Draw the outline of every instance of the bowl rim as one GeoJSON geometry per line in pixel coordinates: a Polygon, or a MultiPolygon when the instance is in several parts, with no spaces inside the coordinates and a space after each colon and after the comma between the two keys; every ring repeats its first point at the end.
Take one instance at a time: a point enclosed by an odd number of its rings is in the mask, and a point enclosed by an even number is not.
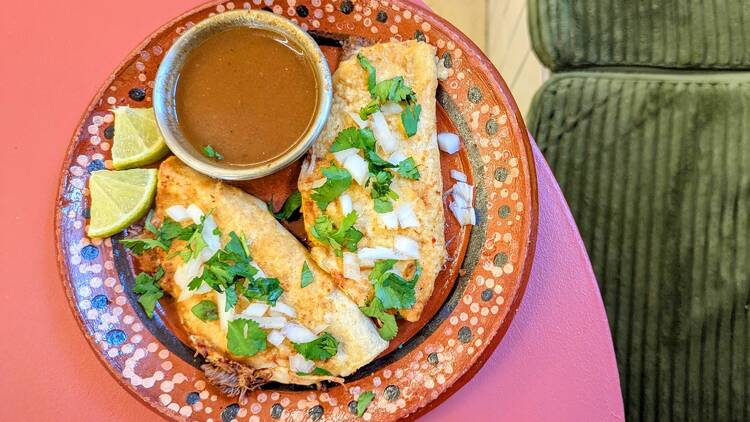
{"type": "Polygon", "coordinates": [[[157,124],[168,147],[179,159],[192,168],[206,175],[225,180],[247,180],[259,178],[277,172],[295,161],[309,149],[321,133],[330,113],[332,98],[332,78],[328,64],[318,45],[308,33],[288,19],[262,10],[244,9],[225,12],[205,19],[183,32],[165,54],[156,74],[153,91],[153,107],[157,124]],[[247,166],[224,164],[214,162],[200,154],[189,142],[179,128],[174,99],[180,71],[189,53],[207,39],[224,29],[243,27],[262,29],[284,35],[295,41],[304,51],[313,69],[318,87],[318,95],[316,112],[306,132],[284,153],[270,160],[247,166]]]}

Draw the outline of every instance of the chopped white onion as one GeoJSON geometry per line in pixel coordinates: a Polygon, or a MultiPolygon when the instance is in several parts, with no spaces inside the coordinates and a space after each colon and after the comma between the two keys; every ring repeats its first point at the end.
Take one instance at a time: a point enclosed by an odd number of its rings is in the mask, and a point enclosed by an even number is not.
{"type": "Polygon", "coordinates": [[[181,289],[180,294],[177,300],[178,302],[186,300],[191,297],[197,295],[208,293],[212,290],[210,286],[206,283],[202,283],[198,288],[194,290],[190,290],[186,288],[181,289]]]}
{"type": "Polygon", "coordinates": [[[282,344],[285,338],[283,334],[280,331],[276,330],[271,330],[267,336],[267,338],[268,342],[277,347],[282,344]]]}
{"type": "Polygon", "coordinates": [[[450,202],[448,206],[448,207],[451,211],[456,219],[460,224],[461,226],[466,225],[465,220],[463,216],[463,210],[466,208],[461,204],[457,204],[455,200],[451,202],[450,202]]]}
{"type": "Polygon", "coordinates": [[[455,170],[451,169],[453,170],[450,170],[451,177],[456,180],[462,182],[467,182],[467,177],[465,173],[455,170]]]}
{"type": "MultiPolygon", "coordinates": [[[[206,283],[202,283],[198,288],[192,291],[188,289],[188,285],[194,278],[199,277],[202,273],[202,264],[209,260],[215,252],[210,246],[201,250],[198,256],[190,259],[185,263],[181,265],[175,270],[174,279],[177,284],[181,289],[180,294],[177,301],[182,301],[195,295],[208,293],[212,290],[206,283]]],[[[209,217],[206,220],[207,224],[209,219],[213,222],[213,219],[209,217]]],[[[217,234],[213,236],[218,238],[217,234]]]]}
{"type": "Polygon", "coordinates": [[[342,166],[347,170],[348,170],[354,180],[359,184],[363,186],[367,180],[369,172],[367,161],[358,155],[352,155],[347,157],[342,166]]]}
{"type": "Polygon", "coordinates": [[[400,151],[396,151],[388,157],[386,161],[387,161],[392,164],[397,165],[402,161],[406,159],[407,157],[400,151]]]}
{"type": "Polygon", "coordinates": [[[374,247],[372,248],[362,248],[357,251],[358,258],[362,261],[372,261],[390,259],[404,259],[404,257],[391,248],[381,247],[374,247]]]}
{"type": "Polygon", "coordinates": [[[353,211],[353,205],[351,196],[346,193],[342,193],[339,198],[339,204],[341,213],[345,216],[353,211]]]}
{"type": "Polygon", "coordinates": [[[316,180],[311,183],[311,186],[313,189],[318,188],[325,184],[325,183],[327,179],[325,178],[321,178],[316,180]]]}
{"type": "Polygon", "coordinates": [[[361,276],[360,270],[359,259],[355,253],[347,252],[343,252],[343,276],[348,279],[355,280],[359,280],[361,276]]]}
{"type": "Polygon", "coordinates": [[[249,264],[257,270],[257,272],[255,276],[257,278],[267,278],[267,274],[261,269],[257,265],[254,261],[249,264]]]}
{"type": "Polygon", "coordinates": [[[367,127],[370,123],[366,120],[362,120],[359,115],[359,114],[349,110],[347,110],[347,114],[351,117],[360,129],[367,127]]]}
{"type": "Polygon", "coordinates": [[[420,255],[419,250],[419,246],[418,242],[406,236],[396,235],[394,238],[394,249],[400,254],[406,257],[417,259],[419,259],[420,255]]]}
{"type": "Polygon", "coordinates": [[[203,263],[204,263],[210,259],[215,253],[215,251],[207,247],[207,248],[202,249],[197,259],[198,259],[203,263]]]}
{"type": "Polygon", "coordinates": [[[290,368],[293,372],[308,373],[312,372],[315,366],[314,362],[306,359],[301,355],[296,353],[289,356],[289,362],[290,368]]]}
{"type": "Polygon", "coordinates": [[[248,319],[255,321],[261,328],[268,329],[281,329],[286,326],[287,322],[286,318],[276,316],[278,317],[248,317],[248,319]]]}
{"type": "Polygon", "coordinates": [[[412,205],[409,203],[402,203],[396,208],[396,213],[398,217],[398,222],[401,228],[408,228],[419,227],[420,225],[419,221],[415,213],[414,213],[412,205]]]}
{"type": "Polygon", "coordinates": [[[213,217],[209,214],[204,220],[203,226],[201,234],[208,248],[213,252],[218,251],[221,247],[221,240],[219,235],[214,233],[214,231],[217,227],[216,223],[213,217]]]}
{"type": "Polygon", "coordinates": [[[220,326],[225,332],[228,328],[228,322],[233,319],[235,314],[233,309],[226,311],[226,294],[224,293],[215,292],[216,294],[216,301],[219,317],[220,326]]]}
{"type": "Polygon", "coordinates": [[[461,196],[453,195],[452,198],[453,198],[453,202],[451,203],[454,203],[456,207],[461,208],[467,208],[471,206],[471,205],[466,203],[466,202],[461,196]]]}
{"type": "Polygon", "coordinates": [[[294,343],[307,343],[315,340],[317,337],[314,333],[307,328],[301,325],[294,323],[288,323],[282,328],[281,332],[284,336],[294,343]]]}
{"type": "Polygon", "coordinates": [[[344,161],[349,157],[353,155],[358,155],[358,151],[360,151],[356,148],[349,148],[347,149],[335,152],[333,154],[337,162],[341,165],[343,165],[344,161]]]}
{"type": "Polygon", "coordinates": [[[174,280],[181,288],[186,289],[187,285],[196,277],[201,276],[201,268],[202,262],[198,259],[191,259],[183,264],[179,266],[176,270],[174,274],[174,280]]]}
{"type": "Polygon", "coordinates": [[[271,307],[272,311],[280,313],[292,318],[296,317],[296,311],[290,306],[282,302],[277,300],[276,305],[271,307]]]}
{"type": "Polygon", "coordinates": [[[195,224],[200,224],[201,222],[201,216],[202,218],[204,214],[203,212],[198,206],[194,204],[190,204],[187,208],[186,211],[187,215],[192,219],[195,224]]]}
{"type": "Polygon", "coordinates": [[[375,263],[375,260],[371,259],[364,259],[360,257],[358,257],[360,266],[360,268],[370,268],[374,267],[375,263]]]}
{"type": "Polygon", "coordinates": [[[257,302],[253,302],[244,309],[241,315],[249,317],[259,317],[263,316],[268,309],[270,305],[263,303],[257,302]]]}
{"type": "Polygon", "coordinates": [[[177,300],[179,302],[187,299],[195,295],[207,293],[211,291],[211,288],[206,283],[202,283],[197,290],[189,290],[188,285],[194,278],[200,276],[202,272],[202,264],[204,261],[198,258],[195,258],[190,260],[186,263],[178,267],[174,274],[174,280],[180,288],[180,294],[177,300]]]}
{"type": "Polygon", "coordinates": [[[388,102],[385,104],[381,105],[380,109],[384,115],[400,114],[403,110],[403,108],[400,104],[392,102],[388,102]]]}
{"type": "Polygon", "coordinates": [[[460,203],[460,198],[454,198],[454,201],[449,204],[449,208],[457,220],[462,226],[467,225],[476,225],[476,217],[474,208],[462,206],[465,204],[460,203]]]}
{"type": "Polygon", "coordinates": [[[396,139],[388,126],[387,122],[382,112],[379,111],[372,114],[372,127],[373,133],[378,143],[386,153],[392,153],[397,149],[398,143],[397,139],[396,139]]]}
{"type": "Polygon", "coordinates": [[[188,215],[185,207],[181,205],[175,205],[166,209],[166,214],[172,219],[178,222],[181,222],[185,220],[190,219],[190,216],[188,215]]]}
{"type": "Polygon", "coordinates": [[[383,226],[388,229],[397,229],[399,225],[398,214],[394,211],[389,212],[377,214],[380,221],[383,226]]]}
{"type": "Polygon", "coordinates": [[[441,133],[437,135],[437,138],[439,149],[449,154],[452,154],[456,152],[460,149],[460,141],[459,137],[455,134],[445,132],[447,133],[441,133]]]}
{"type": "Polygon", "coordinates": [[[471,207],[473,203],[473,186],[467,184],[463,182],[458,182],[453,186],[452,193],[453,198],[459,197],[465,201],[471,207]]]}

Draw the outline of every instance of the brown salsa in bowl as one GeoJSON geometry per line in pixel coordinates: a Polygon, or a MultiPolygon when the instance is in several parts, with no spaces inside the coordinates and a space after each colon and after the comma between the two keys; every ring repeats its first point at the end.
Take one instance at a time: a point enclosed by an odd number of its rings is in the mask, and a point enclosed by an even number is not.
{"type": "Polygon", "coordinates": [[[331,93],[330,73],[322,54],[312,38],[291,22],[268,12],[244,10],[217,15],[202,22],[184,33],[168,52],[158,71],[154,93],[154,108],[160,128],[170,149],[184,162],[197,170],[214,177],[232,180],[251,179],[264,176],[285,167],[305,152],[320,132],[330,109],[331,93]]]}

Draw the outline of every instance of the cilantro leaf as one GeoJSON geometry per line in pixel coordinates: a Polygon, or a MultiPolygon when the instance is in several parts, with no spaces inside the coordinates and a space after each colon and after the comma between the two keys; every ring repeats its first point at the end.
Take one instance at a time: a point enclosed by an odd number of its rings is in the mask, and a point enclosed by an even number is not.
{"type": "Polygon", "coordinates": [[[413,136],[417,131],[419,119],[421,112],[421,105],[417,104],[407,104],[401,114],[401,120],[407,137],[413,136]]]}
{"type": "Polygon", "coordinates": [[[154,209],[150,209],[145,220],[145,228],[150,232],[155,235],[157,234],[157,230],[153,224],[152,222],[154,211],[154,209]]]}
{"type": "Polygon", "coordinates": [[[246,242],[237,235],[236,232],[233,231],[229,233],[230,241],[226,244],[224,249],[228,252],[237,255],[242,261],[251,260],[247,249],[246,242]]]}
{"type": "Polygon", "coordinates": [[[233,354],[237,356],[252,356],[262,351],[266,350],[267,345],[266,340],[266,334],[255,321],[243,318],[239,318],[228,322],[227,341],[228,350],[233,354]]]}
{"type": "Polygon", "coordinates": [[[398,329],[395,316],[392,314],[385,312],[382,302],[375,296],[367,307],[361,307],[360,309],[366,316],[376,318],[380,323],[380,327],[378,331],[381,337],[386,340],[392,340],[396,336],[398,329]]]}
{"type": "Polygon", "coordinates": [[[374,201],[374,208],[377,213],[385,213],[393,210],[392,200],[398,199],[398,195],[390,189],[390,186],[393,178],[393,174],[387,171],[381,170],[369,179],[371,183],[371,196],[374,201]]]}
{"type": "Polygon", "coordinates": [[[377,173],[387,168],[393,168],[397,167],[397,166],[383,159],[373,150],[366,150],[365,157],[368,162],[368,166],[371,173],[377,173]]]}
{"type": "Polygon", "coordinates": [[[330,149],[331,152],[337,152],[352,148],[360,148],[359,137],[360,132],[358,128],[354,127],[350,127],[339,132],[331,146],[330,149]]]}
{"type": "Polygon", "coordinates": [[[248,300],[252,301],[254,300],[263,301],[273,306],[275,306],[278,299],[284,292],[280,285],[279,279],[274,278],[259,278],[255,279],[248,279],[247,284],[242,287],[242,293],[248,300]]]}
{"type": "Polygon", "coordinates": [[[330,152],[337,152],[353,148],[361,150],[366,161],[367,161],[370,172],[375,173],[386,168],[394,168],[396,166],[380,157],[376,151],[376,141],[373,133],[371,129],[367,128],[360,129],[355,127],[351,127],[340,131],[330,148],[330,152]]]}
{"type": "Polygon", "coordinates": [[[342,249],[352,252],[357,251],[357,245],[363,236],[363,234],[353,226],[357,219],[357,215],[356,211],[352,211],[343,219],[339,228],[336,227],[330,217],[323,215],[317,218],[311,230],[312,235],[321,242],[330,245],[337,256],[342,256],[342,249]]]}
{"type": "Polygon", "coordinates": [[[368,73],[368,91],[372,92],[376,84],[376,71],[374,67],[365,56],[358,52],[357,58],[361,67],[368,73]]]}
{"type": "Polygon", "coordinates": [[[373,98],[370,102],[360,109],[359,113],[359,117],[363,120],[367,120],[370,115],[375,113],[380,110],[380,103],[377,98],[373,98]]]}
{"type": "Polygon", "coordinates": [[[171,254],[166,259],[170,259],[176,256],[180,256],[180,257],[184,263],[188,262],[192,256],[192,252],[188,249],[183,249],[185,250],[176,251],[171,254]]]}
{"type": "Polygon", "coordinates": [[[393,204],[386,198],[374,198],[374,209],[376,212],[381,214],[386,213],[393,211],[393,204]]]}
{"type": "Polygon", "coordinates": [[[196,229],[188,240],[188,248],[191,252],[191,258],[196,258],[205,247],[207,247],[207,244],[202,234],[203,220],[199,226],[198,225],[199,229],[196,229]]]}
{"type": "Polygon", "coordinates": [[[371,150],[375,150],[376,141],[373,133],[371,129],[367,128],[360,129],[355,127],[350,127],[339,132],[330,148],[330,152],[337,152],[352,148],[357,148],[365,152],[371,150]]]}
{"type": "Polygon", "coordinates": [[[191,312],[198,318],[202,321],[213,321],[218,319],[218,310],[217,306],[213,301],[207,300],[203,300],[191,308],[191,312]]]}
{"type": "Polygon", "coordinates": [[[416,104],[416,94],[410,86],[406,85],[406,84],[402,77],[401,80],[389,93],[389,100],[393,102],[405,102],[408,104],[416,104]]]}
{"type": "Polygon", "coordinates": [[[395,273],[389,272],[395,264],[395,260],[384,260],[376,263],[369,277],[375,288],[375,296],[379,299],[382,304],[384,309],[407,309],[414,305],[415,301],[415,286],[421,274],[421,268],[418,263],[414,274],[411,280],[407,280],[395,273]]]}
{"type": "Polygon", "coordinates": [[[336,354],[338,345],[338,341],[330,334],[325,332],[321,336],[311,342],[303,343],[295,343],[294,346],[295,350],[308,360],[319,361],[328,359],[336,354]]]}
{"type": "Polygon", "coordinates": [[[153,276],[143,272],[139,273],[136,277],[133,291],[139,295],[139,299],[138,300],[149,318],[153,318],[153,314],[156,302],[165,295],[158,282],[164,275],[164,269],[160,265],[153,276]]]}
{"type": "Polygon", "coordinates": [[[387,259],[385,260],[381,260],[376,262],[371,271],[369,276],[369,280],[374,283],[384,277],[385,273],[393,268],[398,260],[392,259],[387,259]]]}
{"type": "Polygon", "coordinates": [[[314,277],[312,272],[309,267],[306,261],[303,264],[302,268],[301,277],[301,287],[303,288],[307,286],[313,282],[314,281],[314,277]]]}
{"type": "Polygon", "coordinates": [[[207,145],[202,148],[203,153],[206,157],[218,160],[223,160],[224,158],[222,154],[221,154],[217,151],[210,145],[207,145]]]}
{"type": "Polygon", "coordinates": [[[299,376],[310,376],[308,375],[317,376],[333,376],[333,374],[323,368],[318,367],[316,366],[310,373],[298,372],[295,373],[299,376]]]}
{"type": "Polygon", "coordinates": [[[316,366],[312,372],[310,373],[311,375],[324,376],[333,376],[333,374],[327,370],[316,366]]]}
{"type": "Polygon", "coordinates": [[[376,82],[376,71],[372,64],[360,53],[357,57],[361,67],[368,73],[368,91],[370,92],[372,100],[359,111],[360,118],[367,119],[369,115],[374,113],[379,110],[381,105],[389,101],[397,103],[405,102],[406,106],[402,112],[401,117],[402,123],[407,137],[413,136],[417,131],[418,123],[421,111],[421,107],[417,102],[416,94],[412,88],[406,84],[403,77],[399,76],[386,80],[380,82],[376,82]]]}
{"type": "Polygon", "coordinates": [[[198,226],[192,223],[187,226],[183,227],[177,222],[168,217],[166,217],[163,222],[158,231],[158,238],[166,242],[170,242],[176,239],[183,240],[188,240],[193,233],[198,229],[198,226]]]}
{"type": "Polygon", "coordinates": [[[133,238],[131,239],[124,239],[118,240],[118,242],[135,254],[140,255],[146,251],[159,247],[165,251],[169,249],[169,246],[163,242],[155,239],[151,239],[145,238],[143,239],[133,238]]]}
{"type": "Polygon", "coordinates": [[[334,201],[339,195],[348,189],[352,182],[352,178],[350,174],[346,169],[340,168],[332,164],[331,166],[323,169],[322,172],[326,179],[324,184],[318,188],[314,189],[311,197],[316,203],[321,210],[325,210],[330,202],[334,201]]]}
{"type": "Polygon", "coordinates": [[[240,294],[250,300],[262,300],[274,306],[283,292],[278,279],[265,277],[256,279],[258,268],[251,264],[252,258],[249,253],[249,249],[243,235],[239,236],[234,232],[229,232],[230,241],[223,248],[219,250],[204,263],[203,270],[200,276],[194,278],[188,285],[188,289],[196,291],[204,282],[217,292],[226,294],[226,310],[232,309],[237,303],[240,294]]]}
{"type": "Polygon", "coordinates": [[[380,299],[385,309],[407,309],[414,305],[415,301],[415,283],[404,279],[398,275],[393,273],[389,273],[386,277],[380,281],[375,286],[375,296],[380,299]]]}
{"type": "Polygon", "coordinates": [[[380,105],[389,101],[397,103],[402,102],[406,102],[411,103],[416,101],[416,95],[412,88],[405,84],[405,82],[402,76],[399,76],[377,83],[374,89],[370,90],[372,98],[379,100],[380,105]]]}
{"type": "Polygon", "coordinates": [[[361,393],[358,397],[356,403],[356,409],[358,417],[362,417],[375,396],[375,394],[371,391],[367,391],[361,393]]]}
{"type": "Polygon", "coordinates": [[[297,212],[301,206],[301,194],[299,190],[295,190],[285,201],[280,211],[275,213],[273,210],[272,202],[269,200],[268,207],[271,212],[277,220],[289,220],[293,215],[298,214],[297,212]]]}
{"type": "Polygon", "coordinates": [[[238,301],[238,297],[236,287],[236,285],[231,285],[226,288],[224,293],[226,298],[225,303],[225,307],[224,311],[227,312],[234,308],[238,301]]]}
{"type": "Polygon", "coordinates": [[[397,172],[402,176],[409,179],[418,180],[420,179],[420,174],[412,157],[409,157],[399,162],[397,172]]]}
{"type": "Polygon", "coordinates": [[[156,229],[151,222],[153,209],[146,218],[145,228],[155,236],[155,239],[143,238],[138,238],[122,239],[118,242],[135,254],[139,255],[146,251],[157,248],[167,251],[175,239],[186,240],[192,235],[197,228],[196,224],[191,224],[187,226],[183,227],[177,222],[166,216],[160,227],[156,229]]]}
{"type": "MultiPolygon", "coordinates": [[[[390,189],[393,175],[385,169],[400,167],[383,159],[377,154],[375,146],[376,141],[372,132],[369,128],[361,129],[355,127],[351,127],[340,131],[330,149],[333,153],[353,148],[359,148],[363,153],[364,157],[368,163],[368,167],[371,174],[368,184],[372,183],[371,195],[374,201],[374,209],[379,213],[389,212],[393,210],[392,200],[398,199],[398,195],[390,189]]],[[[404,170],[406,175],[413,176],[416,169],[413,159],[409,162],[403,164],[407,166],[404,170]],[[413,168],[407,168],[410,163],[413,168]]]]}

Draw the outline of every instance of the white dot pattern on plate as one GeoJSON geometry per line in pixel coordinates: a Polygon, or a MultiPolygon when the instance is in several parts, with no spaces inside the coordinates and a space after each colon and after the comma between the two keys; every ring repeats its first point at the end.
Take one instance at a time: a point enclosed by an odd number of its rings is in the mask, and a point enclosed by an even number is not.
{"type": "Polygon", "coordinates": [[[241,403],[237,415],[244,420],[266,420],[274,405],[282,406],[281,420],[304,420],[312,408],[322,406],[326,420],[355,420],[347,405],[363,391],[373,391],[376,396],[362,419],[367,420],[390,420],[410,414],[423,405],[421,397],[435,399],[467,370],[491,341],[491,334],[502,324],[516,296],[519,273],[526,266],[525,251],[528,241],[520,227],[530,226],[530,188],[526,180],[529,162],[517,143],[519,126],[509,104],[497,96],[488,82],[478,77],[469,58],[478,54],[457,46],[451,33],[429,17],[407,9],[400,1],[357,0],[349,14],[343,13],[346,1],[314,0],[253,0],[212,3],[175,23],[165,36],[155,38],[140,47],[138,53],[112,78],[85,117],[66,162],[57,223],[67,247],[63,252],[64,275],[71,289],[69,293],[91,342],[108,360],[110,369],[139,395],[148,397],[171,417],[195,420],[221,420],[220,412],[233,400],[222,396],[204,380],[203,374],[164,348],[143,325],[118,276],[111,240],[88,239],[85,235],[88,201],[86,184],[91,171],[111,168],[111,138],[107,130],[113,123],[113,105],[149,106],[155,70],[173,38],[209,15],[239,9],[268,7],[275,13],[296,19],[301,27],[333,32],[366,32],[371,38],[405,40],[420,36],[438,48],[438,57],[449,57],[448,79],[440,82],[447,95],[462,112],[485,172],[481,181],[485,187],[486,209],[481,216],[487,235],[474,271],[451,316],[426,340],[397,361],[376,371],[373,375],[325,392],[292,393],[284,391],[254,391],[241,403]],[[144,102],[134,102],[127,94],[135,86],[147,90],[144,102]],[[193,404],[187,404],[184,391],[196,391],[198,399],[193,404]]]}

